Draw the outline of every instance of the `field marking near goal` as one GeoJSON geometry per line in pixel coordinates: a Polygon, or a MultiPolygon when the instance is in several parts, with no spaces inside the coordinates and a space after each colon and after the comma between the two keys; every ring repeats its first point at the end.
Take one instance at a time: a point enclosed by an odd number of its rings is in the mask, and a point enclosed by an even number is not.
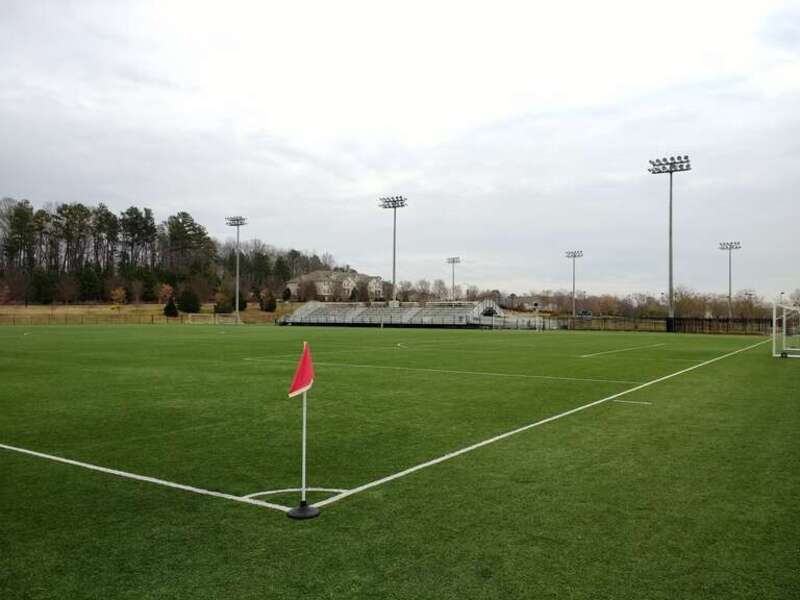
{"type": "Polygon", "coordinates": [[[557,420],[651,386],[754,348],[770,342],[770,340],[765,340],[755,344],[739,349],[656,379],[646,382],[624,391],[612,395],[577,407],[501,434],[411,467],[404,470],[356,487],[327,499],[313,504],[317,507],[321,507],[331,504],[340,500],[435,465],[531,429],[557,420]]]}
{"type": "MultiPolygon", "coordinates": [[[[583,378],[560,376],[537,375],[493,372],[484,372],[457,370],[406,367],[387,365],[374,365],[343,363],[338,363],[322,361],[314,361],[315,366],[332,366],[348,368],[375,369],[433,373],[465,375],[500,377],[555,380],[600,383],[640,384],[640,381],[603,379],[591,378],[583,378]]],[[[287,363],[288,361],[281,359],[272,360],[264,359],[259,362],[268,362],[287,363]]]]}
{"type": "Polygon", "coordinates": [[[291,508],[282,505],[266,502],[245,496],[238,496],[168,481],[148,476],[141,475],[82,462],[53,455],[30,450],[0,443],[0,448],[7,450],[83,468],[121,477],[177,489],[197,494],[215,497],[277,510],[285,513],[291,508]]]}
{"type": "Polygon", "coordinates": [[[646,405],[650,405],[654,404],[652,402],[638,401],[625,400],[615,399],[614,402],[621,403],[633,404],[646,405]]]}
{"type": "Polygon", "coordinates": [[[626,352],[641,349],[653,348],[657,347],[661,347],[666,345],[664,342],[659,344],[645,345],[641,346],[631,347],[621,349],[611,350],[605,351],[582,355],[580,355],[580,358],[588,358],[602,355],[615,353],[626,352]]]}
{"type": "MultiPolygon", "coordinates": [[[[259,496],[274,495],[288,493],[302,492],[302,488],[283,488],[285,489],[270,490],[246,495],[242,498],[255,498],[259,496]]],[[[347,489],[337,488],[309,487],[305,487],[308,492],[319,492],[342,493],[348,491],[347,489]]]]}

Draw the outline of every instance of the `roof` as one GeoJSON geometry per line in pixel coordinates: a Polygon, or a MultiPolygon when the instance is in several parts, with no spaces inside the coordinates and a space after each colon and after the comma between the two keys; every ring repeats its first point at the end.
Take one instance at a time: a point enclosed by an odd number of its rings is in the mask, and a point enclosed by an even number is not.
{"type": "Polygon", "coordinates": [[[359,282],[380,279],[380,276],[374,276],[353,272],[318,270],[303,275],[299,277],[290,280],[286,283],[298,284],[306,281],[319,282],[327,281],[328,282],[341,282],[347,279],[353,279],[359,282]]]}

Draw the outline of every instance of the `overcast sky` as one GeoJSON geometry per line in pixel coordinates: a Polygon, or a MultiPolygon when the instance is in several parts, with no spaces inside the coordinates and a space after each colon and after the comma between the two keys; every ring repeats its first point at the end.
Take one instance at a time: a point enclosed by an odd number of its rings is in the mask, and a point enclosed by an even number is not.
{"type": "Polygon", "coordinates": [[[229,236],[223,216],[243,213],[251,222],[242,234],[279,246],[329,252],[362,271],[391,278],[391,213],[377,207],[378,196],[405,195],[409,206],[398,213],[398,279],[447,278],[446,256],[461,255],[457,281],[518,292],[570,286],[571,271],[563,251],[580,248],[579,287],[591,292],[662,291],[666,289],[668,176],[648,174],[648,158],[690,154],[694,170],[675,176],[676,282],[704,291],[727,292],[727,255],[716,247],[722,240],[740,240],[743,248],[734,254],[734,288],[756,288],[763,296],[800,287],[800,2],[743,1],[597,2],[339,1],[333,2],[95,2],[0,0],[0,195],[29,199],[36,204],[78,201],[122,210],[132,204],[153,207],[159,220],[186,209],[221,240],[229,236]]]}

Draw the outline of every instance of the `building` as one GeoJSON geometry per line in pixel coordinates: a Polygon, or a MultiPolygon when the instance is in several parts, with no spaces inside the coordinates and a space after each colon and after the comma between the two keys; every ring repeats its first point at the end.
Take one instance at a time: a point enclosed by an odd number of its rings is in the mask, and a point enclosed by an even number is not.
{"type": "Polygon", "coordinates": [[[314,298],[302,298],[306,300],[315,299],[325,301],[352,301],[366,298],[359,298],[359,288],[365,289],[369,300],[373,300],[383,298],[383,282],[381,277],[352,272],[319,270],[301,276],[287,282],[286,287],[289,291],[293,299],[297,299],[304,295],[308,294],[307,287],[313,283],[314,298]]]}

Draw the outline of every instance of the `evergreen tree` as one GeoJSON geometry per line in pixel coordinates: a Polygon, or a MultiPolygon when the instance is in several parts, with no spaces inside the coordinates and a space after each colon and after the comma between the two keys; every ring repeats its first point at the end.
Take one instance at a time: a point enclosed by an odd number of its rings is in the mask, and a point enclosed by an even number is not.
{"type": "Polygon", "coordinates": [[[187,286],[179,293],[177,300],[177,306],[179,310],[185,313],[200,313],[200,301],[196,292],[191,287],[187,286]]]}
{"type": "Polygon", "coordinates": [[[164,315],[167,317],[178,317],[179,315],[178,309],[175,304],[174,300],[171,296],[164,308],[164,315]]]}

